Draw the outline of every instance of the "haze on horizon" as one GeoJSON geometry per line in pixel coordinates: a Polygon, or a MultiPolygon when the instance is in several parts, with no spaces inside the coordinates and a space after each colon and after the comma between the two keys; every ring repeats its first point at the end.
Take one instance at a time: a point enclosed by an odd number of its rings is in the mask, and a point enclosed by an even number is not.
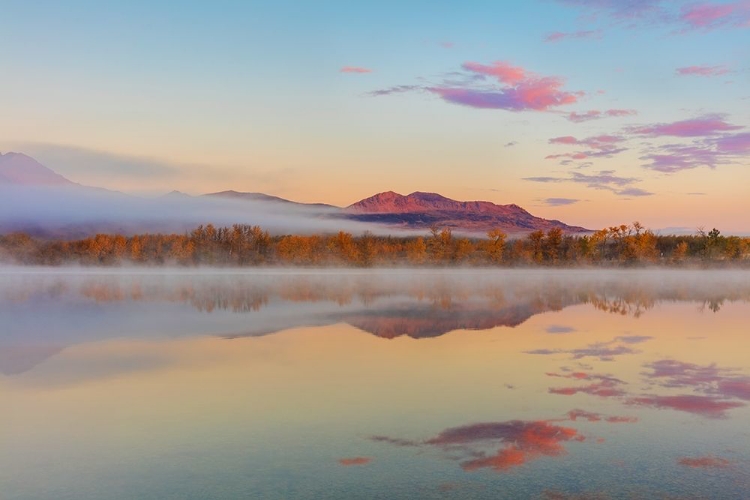
{"type": "Polygon", "coordinates": [[[640,2],[548,0],[508,4],[429,2],[394,3],[296,2],[288,4],[184,2],[179,8],[140,0],[115,5],[90,1],[29,3],[11,0],[0,5],[6,23],[0,34],[0,55],[4,69],[0,84],[0,151],[23,151],[74,182],[132,193],[162,194],[174,190],[197,194],[226,190],[261,192],[298,201],[347,205],[378,192],[436,192],[453,199],[516,203],[538,216],[594,229],[637,220],[652,228],[718,227],[725,234],[749,234],[750,180],[750,4],[742,0],[649,0],[640,2]]]}

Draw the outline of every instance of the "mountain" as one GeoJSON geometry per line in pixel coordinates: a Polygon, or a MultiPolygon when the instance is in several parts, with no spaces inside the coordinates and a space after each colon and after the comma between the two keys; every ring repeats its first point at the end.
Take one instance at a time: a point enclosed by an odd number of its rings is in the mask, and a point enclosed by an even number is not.
{"type": "Polygon", "coordinates": [[[0,153],[0,184],[8,184],[32,186],[72,186],[76,184],[56,173],[25,154],[10,152],[5,154],[0,153]]]}
{"type": "Polygon", "coordinates": [[[351,219],[367,222],[384,223],[412,229],[424,229],[434,226],[474,232],[484,232],[496,227],[510,234],[559,228],[568,233],[581,233],[589,230],[578,226],[571,226],[557,220],[549,220],[534,216],[515,204],[499,205],[486,201],[456,201],[435,193],[415,192],[405,196],[391,191],[377,194],[346,207],[345,211],[351,219]]]}
{"type": "Polygon", "coordinates": [[[62,238],[78,238],[101,232],[131,234],[143,232],[183,232],[200,224],[228,225],[237,224],[259,225],[277,234],[345,231],[358,234],[368,230],[381,234],[397,232],[401,229],[424,230],[435,227],[480,234],[496,227],[511,235],[521,235],[536,230],[562,229],[566,233],[586,232],[584,228],[536,217],[516,205],[498,205],[485,201],[456,201],[434,193],[417,192],[404,196],[391,191],[378,194],[343,208],[321,203],[301,203],[263,193],[228,191],[192,196],[175,191],[154,199],[142,198],[100,188],[83,186],[69,180],[22,153],[0,154],[0,234],[22,230],[36,236],[62,238]]]}

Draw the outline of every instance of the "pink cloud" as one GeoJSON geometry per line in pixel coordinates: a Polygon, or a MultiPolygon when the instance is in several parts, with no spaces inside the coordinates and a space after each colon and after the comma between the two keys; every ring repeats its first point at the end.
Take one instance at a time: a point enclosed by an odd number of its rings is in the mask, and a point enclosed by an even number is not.
{"type": "Polygon", "coordinates": [[[340,69],[341,74],[342,73],[348,73],[363,74],[370,73],[374,70],[367,68],[363,67],[351,66],[345,66],[340,69]]]}
{"type": "Polygon", "coordinates": [[[563,137],[558,137],[550,139],[547,141],[551,144],[568,144],[570,145],[579,144],[578,140],[575,137],[571,136],[561,136],[563,137]]]}
{"type": "Polygon", "coordinates": [[[600,135],[579,140],[572,136],[565,136],[553,138],[549,140],[549,144],[580,145],[599,150],[610,150],[616,148],[616,144],[625,140],[623,137],[610,135],[600,135]]]}
{"type": "Polygon", "coordinates": [[[514,85],[522,82],[527,79],[527,73],[525,69],[517,66],[513,66],[506,62],[502,61],[497,61],[489,65],[473,62],[467,62],[462,65],[462,68],[471,72],[488,76],[495,77],[501,83],[510,85],[514,85]]]}
{"type": "Polygon", "coordinates": [[[741,133],[739,134],[723,136],[716,141],[716,145],[719,152],[728,154],[732,153],[737,154],[743,154],[750,153],[750,133],[741,133]]]}
{"type": "Polygon", "coordinates": [[[750,2],[743,0],[727,3],[718,3],[705,1],[686,5],[676,12],[671,2],[661,0],[556,0],[561,4],[577,7],[586,12],[585,20],[595,20],[601,16],[607,16],[616,23],[628,23],[627,28],[635,28],[650,25],[670,25],[680,27],[675,33],[686,33],[692,31],[708,31],[721,28],[745,28],[750,27],[750,2]]]}
{"type": "Polygon", "coordinates": [[[602,112],[598,110],[591,110],[584,113],[571,112],[567,117],[568,120],[575,123],[578,123],[602,118],[602,112]]]}
{"type": "Polygon", "coordinates": [[[736,2],[719,4],[715,3],[701,3],[689,5],[682,8],[678,19],[688,27],[681,31],[683,32],[690,30],[701,30],[708,31],[719,28],[745,28],[750,27],[750,3],[746,0],[736,2]]]}
{"type": "Polygon", "coordinates": [[[575,123],[579,123],[609,117],[620,117],[637,115],[637,111],[629,109],[611,109],[605,111],[595,110],[591,110],[584,113],[580,113],[572,112],[566,116],[566,119],[575,123]]]}
{"type": "Polygon", "coordinates": [[[681,76],[702,76],[706,77],[711,76],[718,76],[728,74],[729,70],[725,65],[709,66],[703,65],[701,66],[690,66],[677,68],[676,73],[681,76]]]}
{"type": "Polygon", "coordinates": [[[667,173],[672,173],[704,166],[714,168],[718,165],[729,163],[734,160],[744,158],[750,151],[750,133],[745,132],[736,134],[727,134],[716,137],[712,137],[699,141],[695,141],[690,145],[678,145],[672,144],[663,146],[640,158],[651,162],[643,166],[649,169],[667,173]]]}
{"type": "Polygon", "coordinates": [[[512,111],[523,111],[528,110],[545,111],[551,108],[575,103],[584,94],[580,92],[571,92],[563,89],[564,81],[560,77],[536,75],[519,66],[514,66],[500,60],[489,65],[472,62],[463,63],[462,68],[480,78],[489,77],[494,78],[502,87],[494,89],[476,88],[469,86],[446,84],[425,89],[439,96],[446,102],[482,109],[502,109],[512,111]]]}
{"type": "Polygon", "coordinates": [[[611,109],[606,111],[605,110],[605,114],[610,117],[614,117],[629,116],[637,115],[637,111],[630,109],[611,109]]]}
{"type": "MultiPolygon", "coordinates": [[[[629,185],[641,180],[637,178],[628,178],[615,175],[613,170],[605,170],[590,175],[572,171],[568,177],[559,177],[543,176],[522,178],[528,181],[544,183],[557,183],[570,182],[584,184],[590,188],[601,190],[608,190],[620,196],[650,196],[652,193],[629,185]]],[[[615,355],[630,354],[638,352],[625,346],[607,347],[617,340],[606,343],[593,344],[585,349],[564,350],[542,349],[525,352],[529,354],[556,354],[569,353],[574,354],[574,359],[580,359],[587,356],[596,356],[603,361],[611,361],[615,355]]]]}
{"type": "Polygon", "coordinates": [[[724,119],[723,115],[714,114],[712,115],[705,115],[698,118],[668,123],[655,124],[649,126],[633,127],[629,130],[636,134],[654,137],[661,136],[694,137],[714,135],[723,132],[741,129],[742,127],[729,124],[724,119]]]}
{"type": "Polygon", "coordinates": [[[577,153],[569,153],[561,154],[547,155],[544,159],[552,159],[569,158],[575,160],[582,160],[588,158],[587,154],[583,152],[577,153]]]}
{"type": "Polygon", "coordinates": [[[672,173],[695,168],[702,166],[707,166],[713,169],[719,163],[723,161],[720,156],[716,151],[706,147],[698,146],[668,146],[656,152],[642,157],[640,159],[651,160],[650,164],[645,165],[646,168],[665,173],[672,173]]]}
{"type": "Polygon", "coordinates": [[[565,136],[548,139],[550,144],[574,145],[590,148],[589,150],[572,153],[552,154],[545,157],[545,159],[553,159],[568,158],[572,160],[581,160],[592,157],[611,157],[628,149],[619,147],[618,143],[622,142],[626,139],[620,136],[606,135],[601,135],[582,139],[578,139],[572,136],[565,136]]]}
{"type": "Polygon", "coordinates": [[[555,32],[551,33],[545,37],[544,41],[548,43],[554,43],[569,39],[584,39],[591,38],[598,39],[602,38],[603,30],[583,30],[569,33],[559,32],[555,32]]]}

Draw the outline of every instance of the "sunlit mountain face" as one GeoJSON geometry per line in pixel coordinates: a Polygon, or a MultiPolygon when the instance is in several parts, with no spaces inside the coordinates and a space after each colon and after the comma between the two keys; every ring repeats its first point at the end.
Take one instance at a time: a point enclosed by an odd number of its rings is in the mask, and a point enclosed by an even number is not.
{"type": "Polygon", "coordinates": [[[255,498],[497,498],[498,490],[510,498],[741,498],[748,487],[750,376],[746,323],[750,313],[750,278],[745,271],[564,271],[410,270],[321,272],[316,270],[190,271],[87,270],[83,272],[4,269],[0,283],[0,388],[7,409],[0,417],[5,436],[0,459],[0,478],[6,498],[235,498],[243,495],[255,498]],[[201,473],[185,475],[192,466],[201,473]]]}

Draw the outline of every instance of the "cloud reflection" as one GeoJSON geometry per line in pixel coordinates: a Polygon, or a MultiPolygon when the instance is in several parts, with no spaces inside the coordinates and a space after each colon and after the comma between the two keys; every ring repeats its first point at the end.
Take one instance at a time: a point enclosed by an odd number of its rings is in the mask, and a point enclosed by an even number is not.
{"type": "Polygon", "coordinates": [[[679,464],[687,467],[696,468],[724,468],[729,466],[730,464],[729,460],[711,455],[706,456],[696,457],[686,457],[678,459],[679,464]]]}
{"type": "Polygon", "coordinates": [[[343,466],[357,466],[366,465],[370,463],[372,459],[368,457],[353,457],[349,458],[342,458],[338,460],[338,463],[343,466]]]}
{"type": "Polygon", "coordinates": [[[711,396],[691,395],[655,396],[645,396],[630,398],[625,402],[632,405],[645,406],[660,409],[668,409],[686,412],[710,418],[725,418],[728,410],[744,406],[741,402],[732,401],[711,396]]]}
{"type": "Polygon", "coordinates": [[[512,420],[503,422],[488,422],[448,428],[434,437],[422,442],[418,442],[382,436],[374,436],[372,440],[402,446],[438,447],[446,451],[460,451],[459,459],[462,468],[467,471],[472,471],[487,468],[501,473],[542,457],[558,457],[566,454],[565,443],[575,441],[582,442],[586,438],[573,428],[560,426],[547,420],[528,421],[512,420]],[[487,447],[492,447],[501,445],[496,451],[487,451],[487,447]]]}

